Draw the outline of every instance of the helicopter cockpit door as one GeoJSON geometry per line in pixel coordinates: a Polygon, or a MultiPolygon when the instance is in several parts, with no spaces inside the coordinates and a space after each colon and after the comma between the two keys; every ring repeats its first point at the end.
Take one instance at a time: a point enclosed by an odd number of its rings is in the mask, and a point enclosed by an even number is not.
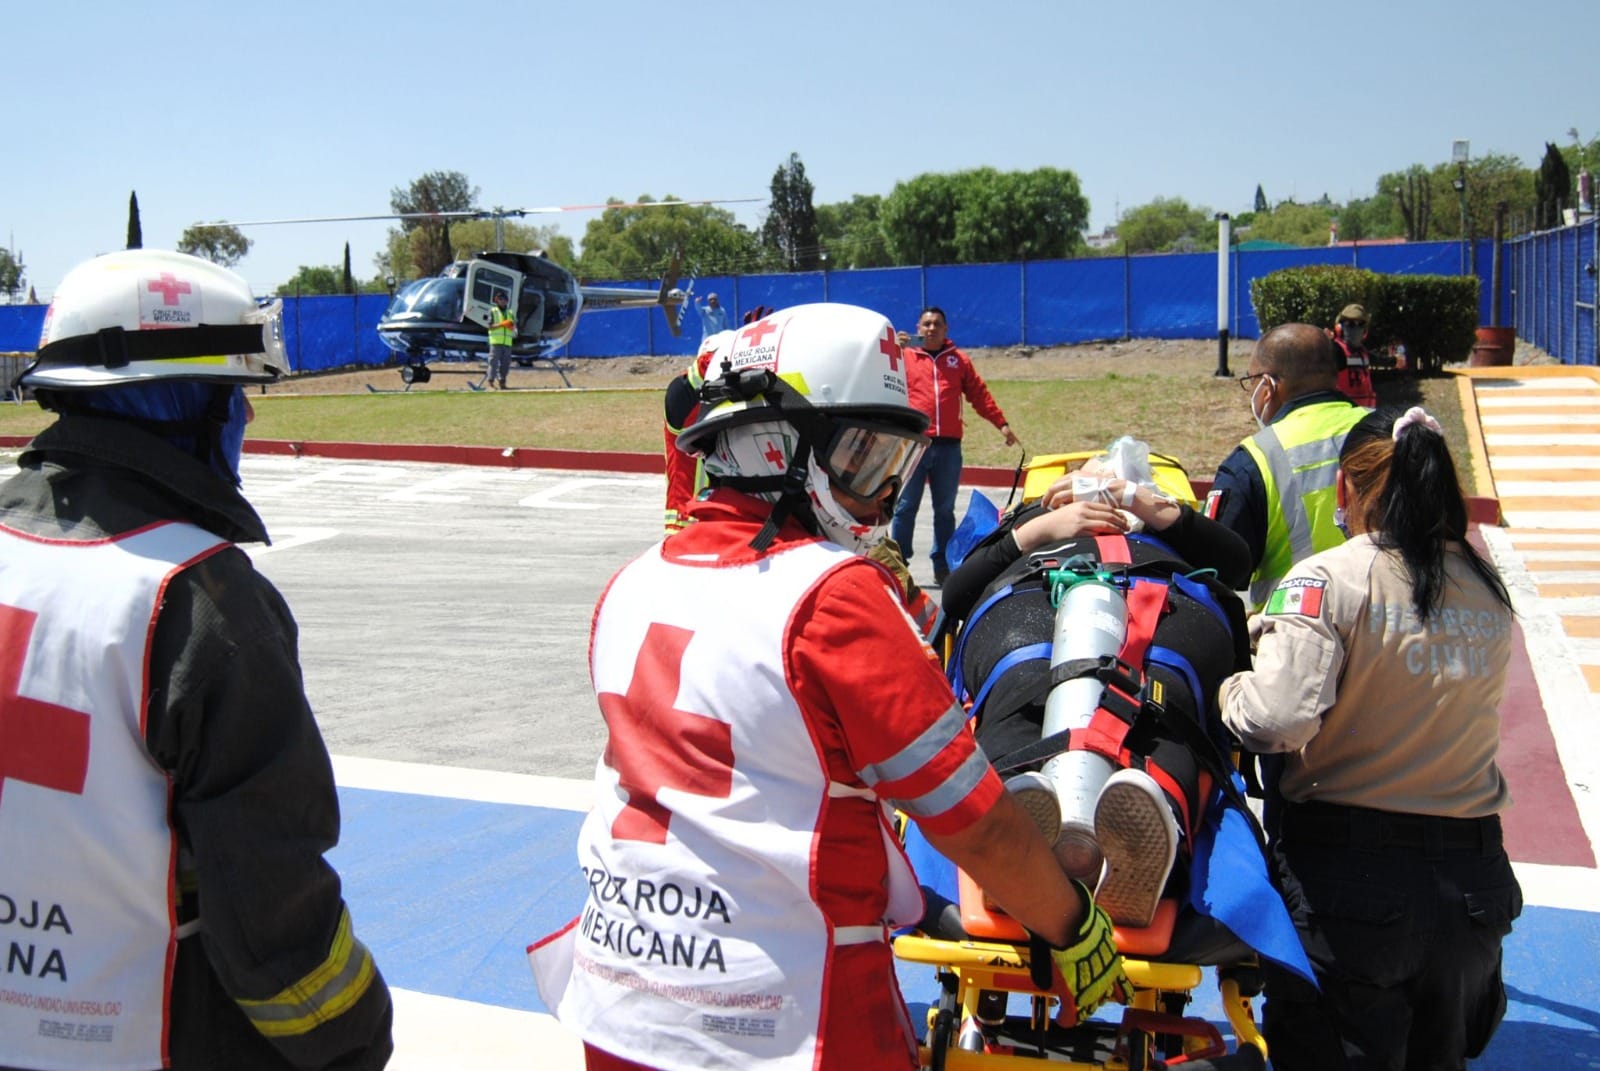
{"type": "Polygon", "coordinates": [[[476,260],[469,262],[465,278],[465,296],[463,306],[463,318],[487,328],[496,311],[494,301],[496,294],[506,294],[507,308],[517,315],[523,274],[487,261],[476,260]]]}

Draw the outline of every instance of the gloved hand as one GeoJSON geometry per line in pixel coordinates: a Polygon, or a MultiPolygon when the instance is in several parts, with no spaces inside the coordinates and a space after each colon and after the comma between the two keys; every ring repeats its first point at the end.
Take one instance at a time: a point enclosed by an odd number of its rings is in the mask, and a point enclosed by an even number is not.
{"type": "Polygon", "coordinates": [[[1127,983],[1121,957],[1114,944],[1111,921],[1105,911],[1095,904],[1091,893],[1083,883],[1073,880],[1086,909],[1084,921],[1066,948],[1050,947],[1050,955],[1075,1000],[1077,1021],[1082,1022],[1127,983]]]}

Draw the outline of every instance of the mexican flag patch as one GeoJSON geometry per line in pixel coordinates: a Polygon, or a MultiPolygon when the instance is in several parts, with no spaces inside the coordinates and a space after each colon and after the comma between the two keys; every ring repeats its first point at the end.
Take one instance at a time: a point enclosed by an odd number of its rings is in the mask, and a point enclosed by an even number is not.
{"type": "Polygon", "coordinates": [[[1291,578],[1280,583],[1268,599],[1265,609],[1267,615],[1294,614],[1319,617],[1326,581],[1308,578],[1291,578]]]}

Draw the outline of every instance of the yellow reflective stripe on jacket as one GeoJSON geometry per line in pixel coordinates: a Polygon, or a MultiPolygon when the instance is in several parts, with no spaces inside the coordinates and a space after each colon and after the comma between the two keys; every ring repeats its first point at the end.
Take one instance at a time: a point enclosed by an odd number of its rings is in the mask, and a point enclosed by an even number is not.
{"type": "Polygon", "coordinates": [[[1313,553],[1341,544],[1345,539],[1333,523],[1338,455],[1345,433],[1370,411],[1343,401],[1332,401],[1299,407],[1242,443],[1257,465],[1265,485],[1267,526],[1262,559],[1251,578],[1250,599],[1252,609],[1259,609],[1292,565],[1313,553]]]}
{"type": "Polygon", "coordinates": [[[367,990],[375,975],[375,967],[368,949],[354,937],[349,912],[344,908],[329,953],[324,962],[297,982],[267,1000],[237,1000],[238,1004],[260,1034],[270,1038],[304,1034],[342,1014],[355,1004],[367,990]]]}

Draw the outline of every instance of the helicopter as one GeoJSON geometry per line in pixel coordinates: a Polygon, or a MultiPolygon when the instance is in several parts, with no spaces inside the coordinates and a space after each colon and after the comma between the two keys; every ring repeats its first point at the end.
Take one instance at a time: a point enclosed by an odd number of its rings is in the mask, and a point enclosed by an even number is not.
{"type": "Polygon", "coordinates": [[[662,306],[673,337],[681,336],[681,309],[689,294],[677,286],[679,257],[675,254],[658,290],[580,285],[573,274],[541,253],[504,251],[504,219],[532,214],[601,209],[744,203],[760,198],[709,200],[670,200],[517,209],[473,210],[206,223],[197,226],[251,226],[379,220],[442,222],[460,219],[494,219],[497,249],[449,264],[436,275],[411,281],[396,290],[376,327],[380,340],[403,361],[399,370],[404,389],[431,379],[430,361],[487,358],[489,325],[496,295],[505,293],[518,325],[511,359],[524,368],[546,359],[570,388],[571,382],[553,356],[575,333],[581,312],[662,306]]]}
{"type": "MultiPolygon", "coordinates": [[[[503,293],[518,325],[511,359],[527,368],[536,360],[549,358],[572,338],[582,311],[662,306],[673,337],[681,336],[681,307],[688,295],[676,285],[677,257],[656,292],[633,288],[581,286],[569,271],[539,253],[483,251],[472,259],[451,263],[438,275],[409,282],[397,290],[376,326],[381,341],[404,360],[399,373],[406,386],[431,379],[428,361],[478,358],[488,354],[488,324],[496,313],[495,298],[503,293]]],[[[571,385],[560,365],[554,365],[566,385],[571,385]]]]}

